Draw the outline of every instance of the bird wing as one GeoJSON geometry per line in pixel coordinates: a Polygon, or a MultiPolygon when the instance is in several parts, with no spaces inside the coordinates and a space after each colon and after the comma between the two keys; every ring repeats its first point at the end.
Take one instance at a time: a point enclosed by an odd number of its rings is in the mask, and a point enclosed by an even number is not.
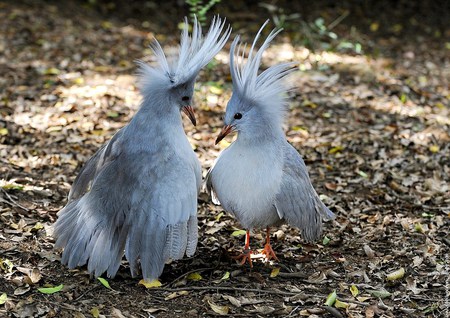
{"type": "Polygon", "coordinates": [[[214,190],[212,180],[212,172],[214,168],[215,164],[219,158],[217,158],[213,165],[208,171],[205,178],[204,184],[204,188],[205,188],[207,193],[211,196],[211,199],[214,204],[219,205],[221,204],[214,190]]]}
{"type": "Polygon", "coordinates": [[[334,214],[323,204],[312,185],[308,173],[307,168],[302,158],[295,148],[286,142],[284,149],[284,157],[283,177],[279,193],[277,194],[275,206],[280,217],[285,219],[288,223],[297,227],[301,230],[303,238],[307,241],[314,241],[320,236],[322,228],[322,220],[328,220],[334,218],[334,214]]]}
{"type": "Polygon", "coordinates": [[[121,139],[124,129],[123,127],[89,159],[84,165],[77,176],[70,190],[68,198],[69,202],[72,200],[79,198],[89,191],[93,181],[105,165],[116,159],[120,152],[120,147],[121,139]]]}
{"type": "Polygon", "coordinates": [[[185,253],[189,256],[195,252],[197,241],[197,200],[198,188],[195,183],[201,178],[198,160],[195,164],[164,150],[158,153],[149,153],[145,151],[130,154],[125,152],[119,153],[112,161],[95,170],[89,167],[88,171],[95,171],[96,176],[92,182],[91,189],[82,196],[74,199],[58,213],[58,219],[55,225],[56,247],[64,247],[62,262],[73,268],[88,263],[88,271],[98,276],[107,271],[109,277],[115,276],[124,252],[129,262],[133,276],[137,274],[139,261],[144,279],[154,279],[161,275],[167,259],[180,259],[185,253]]]}

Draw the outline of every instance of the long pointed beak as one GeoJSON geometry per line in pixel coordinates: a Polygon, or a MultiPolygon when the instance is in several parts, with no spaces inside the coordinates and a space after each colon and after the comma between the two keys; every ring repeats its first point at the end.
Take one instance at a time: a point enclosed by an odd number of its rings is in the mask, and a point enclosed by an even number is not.
{"type": "Polygon", "coordinates": [[[234,130],[234,127],[231,125],[225,125],[222,129],[215,142],[216,145],[226,136],[234,130]]]}
{"type": "Polygon", "coordinates": [[[196,126],[196,120],[194,111],[192,106],[184,106],[182,109],[182,110],[188,117],[194,126],[196,126]]]}

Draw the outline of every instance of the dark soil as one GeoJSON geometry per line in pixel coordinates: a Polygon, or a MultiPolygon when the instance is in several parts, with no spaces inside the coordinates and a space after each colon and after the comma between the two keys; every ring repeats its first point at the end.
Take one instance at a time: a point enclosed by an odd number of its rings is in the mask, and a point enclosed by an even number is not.
{"type": "MultiPolygon", "coordinates": [[[[264,65],[291,60],[299,61],[302,69],[290,78],[295,82],[286,129],[287,138],[305,158],[313,183],[325,202],[337,215],[337,219],[324,225],[324,240],[312,245],[304,244],[297,230],[286,225],[272,230],[273,246],[280,260],[270,265],[256,258],[253,269],[237,265],[231,257],[241,251],[244,237],[234,234],[241,226],[203,193],[199,199],[199,244],[196,256],[168,264],[160,278],[161,288],[147,288],[131,277],[126,260],[108,288],[89,276],[85,268],[69,270],[59,262],[60,254],[53,249],[52,227],[57,212],[65,205],[70,186],[83,163],[107,140],[132,117],[139,104],[140,97],[135,85],[136,58],[152,61],[148,45],[154,35],[166,47],[177,43],[179,34],[177,26],[189,9],[172,0],[161,5],[149,1],[131,4],[124,2],[87,2],[17,1],[0,3],[0,317],[189,317],[223,315],[238,317],[449,317],[450,136],[450,39],[448,1],[436,1],[429,5],[399,1],[390,9],[389,1],[371,2],[351,1],[339,6],[333,1],[317,1],[309,7],[301,2],[289,5],[280,2],[269,11],[256,3],[233,1],[219,4],[215,10],[228,18],[234,28],[233,34],[242,33],[248,41],[267,18],[285,18],[285,30],[265,55],[264,65]],[[327,27],[336,22],[333,28],[322,34],[311,25],[322,16],[327,27]],[[62,290],[52,294],[41,293],[38,288],[62,285],[62,290]],[[332,306],[325,306],[328,295],[335,290],[338,301],[332,306]],[[330,38],[328,32],[336,32],[337,39],[330,38]]],[[[228,45],[200,75],[196,89],[197,127],[185,121],[186,132],[201,161],[205,173],[219,153],[231,140],[214,146],[231,88],[227,59],[228,45]]],[[[263,230],[254,230],[251,246],[256,250],[263,247],[263,230]]]]}

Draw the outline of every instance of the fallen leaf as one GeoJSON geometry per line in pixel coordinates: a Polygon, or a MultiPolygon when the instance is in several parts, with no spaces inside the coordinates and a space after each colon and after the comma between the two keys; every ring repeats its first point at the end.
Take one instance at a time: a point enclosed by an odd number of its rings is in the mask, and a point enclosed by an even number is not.
{"type": "Polygon", "coordinates": [[[359,291],[357,287],[358,286],[352,285],[351,284],[350,289],[351,293],[353,297],[356,297],[359,293],[359,291]]]}
{"type": "Polygon", "coordinates": [[[190,273],[187,277],[188,280],[197,281],[202,280],[203,278],[199,273],[195,272],[194,273],[190,273]]]}
{"type": "Polygon", "coordinates": [[[48,287],[38,288],[38,291],[45,294],[52,294],[58,292],[62,290],[64,286],[65,285],[61,284],[60,285],[53,287],[48,287]]]}
{"type": "Polygon", "coordinates": [[[140,284],[147,288],[155,288],[160,287],[162,286],[161,282],[157,279],[151,281],[147,281],[143,279],[142,278],[139,282],[139,284],[140,284]]]}
{"type": "Polygon", "coordinates": [[[335,303],[337,296],[336,290],[333,291],[333,292],[328,295],[326,300],[324,304],[327,306],[333,306],[334,302],[335,303]]]}
{"type": "Polygon", "coordinates": [[[8,299],[7,295],[8,294],[4,293],[0,295],[0,305],[4,304],[8,299]]]}
{"type": "Polygon", "coordinates": [[[208,301],[208,302],[212,310],[216,313],[220,315],[227,315],[229,311],[229,307],[227,306],[222,306],[218,305],[213,302],[209,300],[208,301]]]}
{"type": "Polygon", "coordinates": [[[101,277],[96,278],[101,282],[102,285],[109,289],[111,289],[109,282],[105,279],[101,277]]]}
{"type": "Polygon", "coordinates": [[[232,232],[231,236],[237,237],[235,236],[241,236],[246,234],[246,230],[236,230],[232,232]]]}
{"type": "Polygon", "coordinates": [[[404,277],[405,271],[403,267],[389,274],[387,274],[386,279],[389,280],[395,280],[400,279],[404,277]]]}
{"type": "Polygon", "coordinates": [[[345,302],[339,301],[341,300],[337,299],[336,300],[334,304],[335,307],[338,308],[343,308],[345,309],[349,307],[349,304],[345,302]]]}
{"type": "Polygon", "coordinates": [[[276,268],[273,268],[271,272],[270,277],[273,278],[277,277],[280,271],[280,268],[278,267],[274,267],[276,268]]]}

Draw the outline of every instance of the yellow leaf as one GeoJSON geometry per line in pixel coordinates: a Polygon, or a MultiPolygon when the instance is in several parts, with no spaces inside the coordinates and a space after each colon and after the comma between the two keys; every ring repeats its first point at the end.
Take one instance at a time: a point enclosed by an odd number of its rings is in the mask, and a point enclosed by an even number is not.
{"type": "Polygon", "coordinates": [[[5,136],[8,135],[8,129],[6,128],[0,128],[0,134],[1,136],[5,136]]]}
{"type": "Polygon", "coordinates": [[[332,148],[328,151],[330,155],[331,154],[334,154],[342,151],[343,149],[344,151],[344,147],[339,145],[339,146],[334,147],[332,148]]]}
{"type": "Polygon", "coordinates": [[[440,149],[438,145],[431,145],[430,147],[429,145],[429,149],[432,153],[436,153],[439,152],[440,149]]]}
{"type": "Polygon", "coordinates": [[[80,85],[84,84],[84,79],[80,77],[79,77],[73,80],[74,85],[75,84],[80,85]]]}
{"type": "Polygon", "coordinates": [[[36,231],[44,228],[45,227],[41,224],[43,223],[38,222],[33,226],[32,230],[35,230],[36,231]]]}
{"type": "Polygon", "coordinates": [[[351,293],[354,296],[352,297],[356,297],[359,293],[359,290],[358,289],[355,285],[351,285],[350,289],[351,293]]]}
{"type": "Polygon", "coordinates": [[[379,28],[379,23],[377,22],[373,22],[372,24],[371,22],[370,29],[372,32],[376,32],[379,28]]]}
{"type": "Polygon", "coordinates": [[[188,280],[198,281],[202,279],[202,277],[199,273],[195,272],[194,273],[190,273],[187,277],[188,280]]]}
{"type": "Polygon", "coordinates": [[[336,300],[334,304],[335,307],[338,308],[344,308],[344,309],[348,308],[349,304],[341,301],[337,299],[336,300]]]}
{"type": "Polygon", "coordinates": [[[276,267],[271,271],[270,277],[273,278],[277,277],[280,271],[280,268],[276,267]]]}
{"type": "Polygon", "coordinates": [[[220,315],[227,315],[229,311],[229,307],[227,306],[223,306],[217,305],[212,302],[208,300],[208,302],[212,310],[216,313],[220,315]]]}
{"type": "Polygon", "coordinates": [[[223,89],[219,87],[214,86],[210,86],[209,88],[210,92],[216,95],[221,95],[223,93],[223,89]]]}
{"type": "Polygon", "coordinates": [[[370,297],[366,297],[360,296],[361,297],[356,297],[356,298],[358,301],[363,302],[370,299],[370,297]]]}
{"type": "Polygon", "coordinates": [[[404,277],[405,271],[403,267],[387,275],[386,278],[388,280],[395,280],[400,279],[404,277]]]}
{"type": "Polygon", "coordinates": [[[90,311],[90,312],[94,318],[98,318],[100,314],[100,312],[98,308],[99,307],[93,307],[90,311]]]}
{"type": "Polygon", "coordinates": [[[155,288],[160,287],[162,286],[161,282],[157,279],[151,281],[147,281],[143,279],[139,281],[139,285],[140,284],[147,288],[155,288]]]}
{"type": "Polygon", "coordinates": [[[7,300],[8,298],[6,293],[4,293],[0,295],[0,305],[4,304],[7,300]]]}
{"type": "Polygon", "coordinates": [[[57,75],[61,72],[56,68],[52,67],[53,68],[49,68],[44,71],[44,74],[47,75],[57,75]]]}
{"type": "Polygon", "coordinates": [[[423,227],[422,227],[421,223],[415,223],[414,228],[416,232],[423,233],[424,231],[423,227]]]}
{"type": "Polygon", "coordinates": [[[107,21],[103,21],[101,24],[102,28],[107,29],[111,29],[113,25],[111,22],[107,21]]]}

